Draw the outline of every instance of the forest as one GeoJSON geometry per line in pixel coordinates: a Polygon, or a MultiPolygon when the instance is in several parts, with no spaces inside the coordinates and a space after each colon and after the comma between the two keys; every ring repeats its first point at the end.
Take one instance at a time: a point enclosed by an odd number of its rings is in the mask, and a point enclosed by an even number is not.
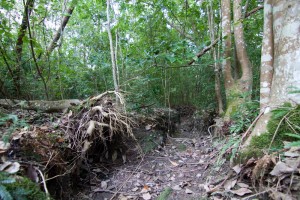
{"type": "Polygon", "coordinates": [[[254,199],[293,200],[299,199],[300,185],[300,0],[74,0],[0,0],[0,200],[42,199],[151,200],[254,199]]]}

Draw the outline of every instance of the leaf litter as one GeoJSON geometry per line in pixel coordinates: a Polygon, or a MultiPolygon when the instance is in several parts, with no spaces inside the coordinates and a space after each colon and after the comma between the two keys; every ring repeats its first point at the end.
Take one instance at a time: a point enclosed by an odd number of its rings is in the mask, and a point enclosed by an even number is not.
{"type": "MultiPolygon", "coordinates": [[[[87,167],[88,176],[80,178],[80,182],[84,184],[84,188],[77,193],[73,191],[73,199],[160,199],[164,191],[168,190],[168,196],[164,195],[164,199],[191,199],[196,198],[219,199],[263,198],[274,199],[295,199],[300,189],[300,152],[299,148],[292,147],[285,150],[280,156],[267,154],[261,158],[256,159],[252,158],[245,163],[230,168],[227,161],[220,166],[216,166],[220,147],[212,143],[211,136],[204,132],[197,132],[184,126],[190,120],[183,121],[179,127],[180,133],[179,137],[168,137],[165,143],[152,141],[158,145],[146,154],[136,154],[138,147],[132,146],[124,152],[115,149],[102,157],[107,161],[95,162],[94,158],[82,153],[91,150],[93,142],[90,136],[102,127],[106,127],[110,135],[118,132],[106,121],[94,122],[93,114],[102,112],[102,117],[115,117],[116,110],[95,105],[96,109],[87,109],[80,113],[86,118],[77,125],[78,130],[85,130],[87,134],[81,134],[81,138],[72,133],[68,129],[64,129],[66,134],[55,134],[51,140],[44,136],[57,132],[48,121],[15,131],[12,136],[12,143],[1,143],[0,147],[2,153],[12,149],[14,158],[23,158],[18,162],[5,161],[0,166],[0,171],[15,173],[24,168],[27,170],[28,176],[35,180],[39,180],[39,170],[53,168],[59,162],[59,172],[58,177],[66,177],[73,165],[65,164],[62,152],[57,148],[61,148],[70,140],[72,146],[80,152],[77,156],[81,157],[82,167],[87,167]],[[24,155],[15,152],[23,152],[30,149],[40,156],[39,164],[25,159],[24,155]],[[122,156],[126,154],[126,159],[122,156]]],[[[143,138],[158,131],[158,127],[153,120],[144,118],[146,126],[132,130],[129,136],[138,132],[143,138]]],[[[61,120],[62,125],[70,123],[70,118],[76,116],[74,112],[68,112],[61,120]]],[[[128,130],[124,116],[118,115],[121,120],[120,129],[128,130]]],[[[103,141],[103,135],[99,134],[93,136],[103,141]]],[[[45,173],[52,172],[45,170],[45,173]]],[[[74,120],[71,125],[74,126],[74,120]]]]}

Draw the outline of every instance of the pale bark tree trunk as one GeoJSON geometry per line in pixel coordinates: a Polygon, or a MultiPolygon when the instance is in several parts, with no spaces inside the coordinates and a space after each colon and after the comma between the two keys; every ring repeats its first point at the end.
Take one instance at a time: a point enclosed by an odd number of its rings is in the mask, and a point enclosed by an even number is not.
{"type": "Polygon", "coordinates": [[[241,66],[241,70],[242,74],[241,78],[237,79],[233,79],[232,74],[230,56],[232,55],[231,46],[231,40],[230,36],[231,34],[230,25],[231,21],[230,18],[231,14],[230,9],[230,0],[222,0],[222,6],[221,4],[222,14],[222,31],[224,39],[224,49],[223,62],[224,78],[226,93],[226,105],[225,120],[230,120],[231,117],[237,109],[239,105],[246,101],[246,100],[250,98],[245,98],[246,96],[250,97],[251,94],[253,77],[251,64],[248,55],[246,51],[246,46],[244,38],[244,32],[242,22],[243,17],[242,12],[241,0],[234,0],[233,4],[234,16],[234,29],[235,45],[237,53],[237,57],[238,61],[241,66]]]}
{"type": "Polygon", "coordinates": [[[261,66],[260,87],[260,106],[261,110],[267,106],[269,104],[270,100],[270,93],[273,74],[274,43],[273,40],[273,22],[272,9],[271,4],[272,0],[265,0],[264,13],[264,31],[262,47],[261,66]]]}
{"type": "Polygon", "coordinates": [[[223,55],[223,60],[222,67],[224,75],[225,83],[224,81],[226,91],[228,91],[230,87],[231,88],[234,83],[233,78],[231,72],[231,59],[230,61],[231,53],[231,45],[232,47],[231,38],[231,11],[230,0],[222,0],[221,2],[222,22],[222,29],[223,45],[224,52],[223,55]]]}
{"type": "Polygon", "coordinates": [[[242,72],[242,76],[239,82],[239,89],[243,92],[251,92],[252,88],[253,77],[252,74],[252,69],[250,61],[246,50],[246,46],[245,42],[244,35],[242,20],[243,19],[242,14],[242,0],[235,0],[233,5],[234,15],[234,30],[235,44],[237,52],[237,57],[241,66],[242,72]]]}
{"type": "Polygon", "coordinates": [[[282,105],[285,102],[289,102],[293,104],[300,104],[300,93],[290,93],[290,91],[294,86],[299,88],[300,84],[300,41],[299,37],[300,29],[300,0],[266,0],[264,3],[265,10],[264,15],[265,22],[264,24],[263,52],[261,62],[262,67],[261,70],[261,75],[262,79],[261,84],[261,110],[264,114],[257,122],[253,131],[245,144],[249,144],[252,136],[261,134],[267,131],[266,128],[270,115],[270,110],[282,105]]]}
{"type": "MultiPolygon", "coordinates": [[[[212,50],[213,57],[214,61],[215,81],[215,89],[216,97],[218,108],[218,114],[221,115],[222,115],[224,111],[223,109],[223,105],[221,91],[221,86],[219,72],[219,65],[216,51],[216,47],[215,46],[212,50]]],[[[210,34],[211,44],[215,39],[215,34],[214,25],[215,27],[214,20],[214,16],[212,6],[212,2],[210,2],[210,4],[207,8],[208,15],[208,19],[210,34]]]]}
{"type": "Polygon", "coordinates": [[[117,75],[117,70],[115,54],[114,49],[112,36],[111,32],[110,23],[110,12],[109,14],[110,6],[110,0],[107,0],[107,30],[109,38],[110,46],[111,59],[112,65],[112,70],[114,86],[115,92],[119,92],[119,87],[117,75]]]}

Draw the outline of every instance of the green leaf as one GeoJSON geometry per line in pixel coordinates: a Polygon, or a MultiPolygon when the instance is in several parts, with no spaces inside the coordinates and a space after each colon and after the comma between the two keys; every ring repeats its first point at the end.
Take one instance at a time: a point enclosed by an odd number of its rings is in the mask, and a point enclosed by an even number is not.
{"type": "Polygon", "coordinates": [[[0,195],[1,199],[6,200],[13,200],[13,199],[11,195],[7,190],[5,186],[1,185],[0,186],[0,195]]]}
{"type": "Polygon", "coordinates": [[[294,147],[300,147],[300,141],[295,141],[297,142],[292,142],[287,144],[286,146],[285,144],[285,148],[294,147]]]}
{"type": "Polygon", "coordinates": [[[285,135],[295,138],[299,139],[300,141],[300,135],[292,133],[286,133],[285,135]]]}

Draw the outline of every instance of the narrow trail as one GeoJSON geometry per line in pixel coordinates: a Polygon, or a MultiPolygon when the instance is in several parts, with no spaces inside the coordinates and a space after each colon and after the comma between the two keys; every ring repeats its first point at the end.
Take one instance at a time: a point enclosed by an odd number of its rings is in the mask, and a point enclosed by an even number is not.
{"type": "Polygon", "coordinates": [[[159,146],[147,153],[141,158],[137,159],[129,156],[127,163],[113,166],[111,164],[107,166],[96,166],[91,170],[95,173],[90,177],[90,186],[86,187],[84,192],[76,194],[77,199],[93,199],[97,200],[112,199],[158,199],[158,198],[171,200],[190,199],[199,199],[207,197],[206,188],[211,184],[213,185],[222,182],[230,170],[227,164],[223,164],[221,167],[217,165],[218,159],[218,154],[220,150],[220,145],[213,144],[209,133],[200,133],[189,129],[189,118],[185,118],[179,126],[179,131],[176,137],[169,137],[163,147],[159,146]]]}

